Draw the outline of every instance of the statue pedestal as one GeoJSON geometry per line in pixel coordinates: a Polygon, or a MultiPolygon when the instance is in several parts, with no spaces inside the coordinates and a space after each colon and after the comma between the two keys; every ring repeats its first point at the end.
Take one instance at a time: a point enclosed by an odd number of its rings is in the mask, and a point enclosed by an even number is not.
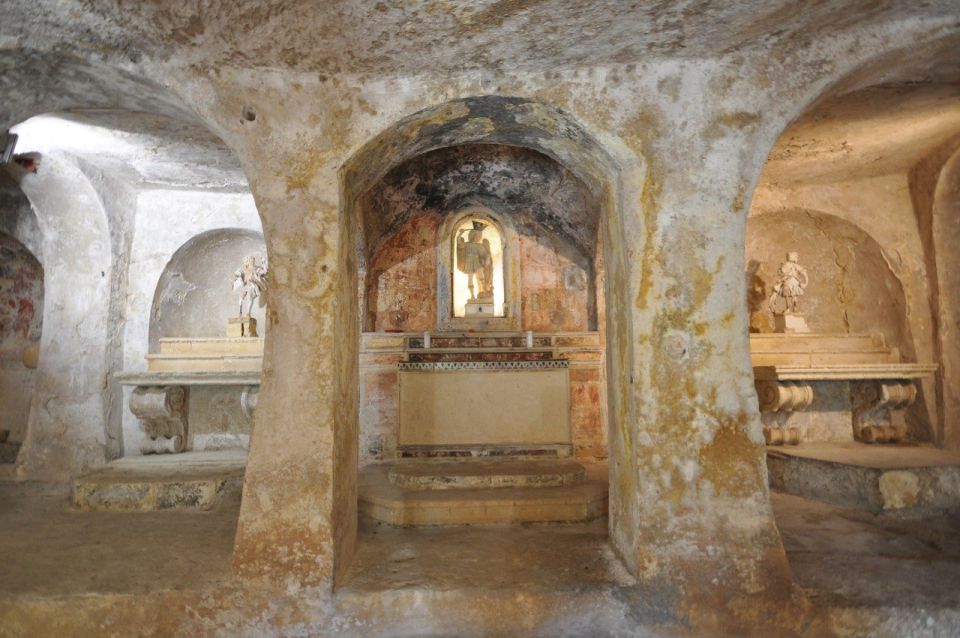
{"type": "Polygon", "coordinates": [[[241,315],[243,316],[229,318],[227,325],[227,337],[247,337],[254,338],[258,337],[257,330],[257,321],[249,315],[241,315]]]}
{"type": "Polygon", "coordinates": [[[465,305],[465,315],[468,317],[491,317],[495,316],[495,304],[491,301],[468,301],[465,305]]]}
{"type": "Polygon", "coordinates": [[[775,320],[775,332],[780,333],[809,333],[810,329],[807,325],[804,314],[798,313],[785,313],[781,315],[779,314],[774,316],[775,320]]]}

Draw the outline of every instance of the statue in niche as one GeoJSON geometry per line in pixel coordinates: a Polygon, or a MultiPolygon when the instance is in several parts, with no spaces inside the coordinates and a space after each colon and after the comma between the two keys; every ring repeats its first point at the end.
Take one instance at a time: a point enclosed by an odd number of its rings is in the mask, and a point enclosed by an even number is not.
{"type": "Polygon", "coordinates": [[[782,262],[778,270],[778,281],[774,284],[773,293],[768,304],[772,313],[781,315],[785,312],[799,313],[799,298],[804,294],[804,290],[809,283],[807,270],[799,264],[799,254],[795,252],[788,252],[786,261],[782,262]],[[777,302],[782,299],[782,304],[777,302]]]}
{"type": "Polygon", "coordinates": [[[260,298],[266,287],[267,270],[265,262],[260,260],[259,264],[256,256],[248,256],[243,260],[241,268],[235,271],[233,289],[240,291],[239,308],[239,317],[250,316],[256,299],[260,298]],[[244,312],[244,302],[248,303],[246,312],[244,312]]]}
{"type": "Polygon", "coordinates": [[[471,301],[492,302],[494,296],[493,275],[493,258],[489,240],[482,237],[486,224],[480,221],[474,220],[471,227],[463,228],[458,232],[457,241],[457,265],[459,270],[467,275],[471,301]],[[468,234],[465,240],[464,233],[468,234]]]}
{"type": "Polygon", "coordinates": [[[772,293],[767,305],[775,317],[777,332],[809,332],[804,318],[799,309],[799,300],[809,283],[807,270],[799,264],[799,254],[795,252],[787,252],[786,261],[781,263],[778,272],[778,281],[774,284],[772,293]]]}

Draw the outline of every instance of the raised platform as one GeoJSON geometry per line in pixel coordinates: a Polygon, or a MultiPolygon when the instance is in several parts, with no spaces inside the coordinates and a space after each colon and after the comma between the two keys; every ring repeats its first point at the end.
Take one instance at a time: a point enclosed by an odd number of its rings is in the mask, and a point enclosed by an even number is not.
{"type": "Polygon", "coordinates": [[[238,502],[241,496],[246,460],[246,451],[226,450],[213,452],[188,452],[176,455],[158,455],[123,458],[112,462],[106,466],[76,479],[73,485],[73,503],[76,508],[86,511],[147,511],[173,509],[194,509],[207,510],[226,502],[238,502]]]}
{"type": "Polygon", "coordinates": [[[394,525],[414,526],[584,522],[606,515],[608,485],[604,466],[596,466],[591,473],[583,465],[566,460],[464,459],[452,461],[418,459],[373,464],[361,470],[359,480],[359,511],[378,521],[394,525]]]}
{"type": "Polygon", "coordinates": [[[960,512],[960,453],[926,446],[906,445],[877,446],[854,442],[847,443],[803,444],[795,447],[767,448],[767,463],[771,487],[794,495],[813,498],[842,506],[874,512],[890,511],[911,514],[924,514],[932,512],[960,512]]]}

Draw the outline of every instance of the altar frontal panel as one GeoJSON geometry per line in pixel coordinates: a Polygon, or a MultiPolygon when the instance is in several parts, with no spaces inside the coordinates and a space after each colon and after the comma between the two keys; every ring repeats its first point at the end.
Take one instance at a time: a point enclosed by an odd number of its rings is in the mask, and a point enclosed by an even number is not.
{"type": "Polygon", "coordinates": [[[545,361],[398,363],[400,406],[399,445],[518,445],[571,444],[569,415],[569,363],[564,360],[545,361]]]}

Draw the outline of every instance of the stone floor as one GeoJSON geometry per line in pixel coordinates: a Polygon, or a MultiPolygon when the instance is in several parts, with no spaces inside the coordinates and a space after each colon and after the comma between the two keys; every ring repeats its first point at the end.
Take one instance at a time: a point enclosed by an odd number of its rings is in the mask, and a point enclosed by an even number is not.
{"type": "Polygon", "coordinates": [[[25,595],[54,596],[93,593],[136,593],[162,589],[197,589],[215,585],[228,577],[232,547],[238,513],[236,505],[205,512],[193,510],[130,513],[124,512],[82,512],[71,508],[69,487],[55,488],[11,482],[0,482],[0,554],[3,558],[0,570],[0,597],[25,595]]]}
{"type": "MultiPolygon", "coordinates": [[[[235,503],[224,503],[210,511],[174,510],[159,512],[79,512],[71,507],[69,490],[0,481],[0,635],[37,635],[28,631],[5,631],[3,615],[32,605],[31,619],[83,605],[121,605],[121,598],[90,598],[91,594],[126,596],[128,606],[144,606],[147,592],[167,591],[156,617],[174,621],[169,592],[230,591],[230,556],[238,511],[235,503]],[[55,601],[57,611],[38,606],[37,600],[55,601]]],[[[557,591],[572,599],[569,624],[584,608],[598,613],[589,623],[638,622],[638,617],[615,607],[633,581],[608,549],[604,520],[572,525],[491,526],[417,529],[393,527],[362,519],[356,558],[338,595],[340,608],[369,609],[375,599],[383,610],[408,605],[407,629],[421,627],[415,621],[424,600],[451,607],[451,615],[479,604],[515,605],[544,596],[558,606],[557,591]]],[[[850,635],[960,635],[960,519],[945,517],[910,519],[847,509],[777,492],[772,500],[795,577],[813,603],[850,622],[850,635]],[[896,630],[863,632],[878,617],[896,630]]],[[[380,626],[378,632],[368,627],[352,635],[392,635],[399,625],[380,626]]],[[[222,604],[201,593],[178,605],[222,604]]],[[[587,628],[567,624],[562,634],[578,635],[587,628]]],[[[541,613],[563,616],[563,604],[541,613]]],[[[540,625],[534,635],[554,635],[540,625]]],[[[439,620],[434,635],[445,635],[439,620]]],[[[29,626],[18,616],[16,627],[29,626]]],[[[833,627],[844,624],[833,617],[833,627]]]]}

